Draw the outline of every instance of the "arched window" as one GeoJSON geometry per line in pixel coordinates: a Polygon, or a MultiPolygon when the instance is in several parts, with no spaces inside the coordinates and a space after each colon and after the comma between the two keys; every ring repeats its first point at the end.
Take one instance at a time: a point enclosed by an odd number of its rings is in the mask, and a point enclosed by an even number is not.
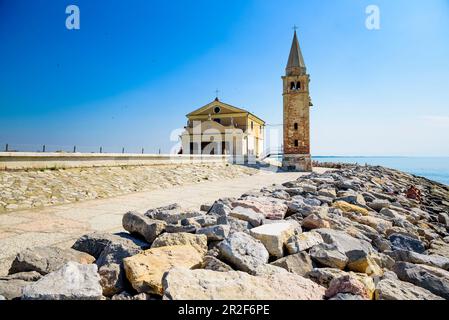
{"type": "Polygon", "coordinates": [[[297,90],[301,89],[301,83],[299,82],[296,83],[296,88],[297,90]]]}
{"type": "Polygon", "coordinates": [[[298,130],[298,123],[294,123],[294,130],[298,130]]]}
{"type": "Polygon", "coordinates": [[[295,147],[298,147],[299,146],[299,142],[300,141],[296,140],[294,142],[295,147]]]}
{"type": "Polygon", "coordinates": [[[290,90],[295,90],[296,89],[295,84],[294,82],[291,82],[290,86],[290,90]]]}

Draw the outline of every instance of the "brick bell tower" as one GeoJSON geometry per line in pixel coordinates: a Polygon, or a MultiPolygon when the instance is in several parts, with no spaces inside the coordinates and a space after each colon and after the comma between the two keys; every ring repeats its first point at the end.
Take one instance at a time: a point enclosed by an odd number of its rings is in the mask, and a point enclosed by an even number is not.
{"type": "Polygon", "coordinates": [[[309,87],[310,77],[307,73],[303,57],[301,52],[297,35],[295,30],[291,49],[286,70],[286,74],[282,77],[283,81],[283,144],[284,154],[282,164],[283,169],[302,171],[312,171],[312,167],[310,151],[310,107],[313,106],[309,93],[309,87]]]}

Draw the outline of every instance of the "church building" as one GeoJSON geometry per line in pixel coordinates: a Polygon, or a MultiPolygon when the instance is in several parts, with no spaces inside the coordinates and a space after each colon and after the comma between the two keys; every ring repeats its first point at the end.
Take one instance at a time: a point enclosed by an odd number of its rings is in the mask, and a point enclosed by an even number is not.
{"type": "Polygon", "coordinates": [[[246,110],[225,103],[216,98],[215,100],[192,112],[187,115],[188,120],[185,130],[181,136],[182,150],[182,154],[221,154],[246,157],[261,157],[264,147],[264,140],[265,122],[255,115],[246,110]]]}

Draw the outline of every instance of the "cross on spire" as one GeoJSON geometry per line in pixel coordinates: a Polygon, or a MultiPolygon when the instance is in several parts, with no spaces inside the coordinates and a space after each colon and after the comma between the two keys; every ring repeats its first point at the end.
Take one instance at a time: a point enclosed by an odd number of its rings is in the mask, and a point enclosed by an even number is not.
{"type": "Polygon", "coordinates": [[[215,91],[216,97],[217,99],[220,91],[217,89],[215,91]]]}
{"type": "Polygon", "coordinates": [[[295,25],[294,25],[292,29],[296,32],[296,30],[300,29],[295,25]]]}

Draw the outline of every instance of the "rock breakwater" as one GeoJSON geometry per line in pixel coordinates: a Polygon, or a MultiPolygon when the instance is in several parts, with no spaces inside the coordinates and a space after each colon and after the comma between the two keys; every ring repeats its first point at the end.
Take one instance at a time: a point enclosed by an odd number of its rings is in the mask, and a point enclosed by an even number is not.
{"type": "Polygon", "coordinates": [[[176,205],[153,209],[143,212],[130,212],[124,216],[123,225],[129,234],[94,234],[82,236],[68,251],[42,248],[34,252],[26,251],[18,255],[7,277],[0,278],[0,295],[8,299],[103,299],[126,300],[175,299],[269,299],[332,300],[440,300],[449,298],[449,187],[428,180],[383,167],[361,166],[350,166],[322,174],[313,173],[282,185],[272,185],[257,191],[248,192],[237,199],[226,198],[218,199],[212,204],[205,204],[197,211],[187,211],[176,205]],[[52,268],[42,268],[42,261],[52,268]],[[75,249],[83,254],[74,254],[75,249]]]}

